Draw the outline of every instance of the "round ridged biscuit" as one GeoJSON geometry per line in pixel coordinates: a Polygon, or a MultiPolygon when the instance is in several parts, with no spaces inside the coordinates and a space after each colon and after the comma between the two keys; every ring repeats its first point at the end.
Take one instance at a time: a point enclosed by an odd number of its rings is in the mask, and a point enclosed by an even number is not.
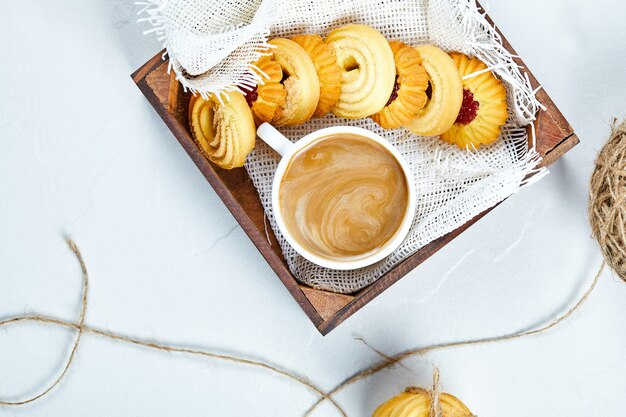
{"type": "Polygon", "coordinates": [[[339,99],[341,92],[341,75],[335,54],[333,49],[327,45],[319,35],[296,35],[290,39],[299,44],[310,56],[316,69],[320,84],[320,95],[318,105],[312,117],[322,117],[329,113],[339,99]]]}
{"type": "Polygon", "coordinates": [[[390,416],[393,411],[402,403],[412,395],[406,392],[403,392],[384,403],[379,406],[373,413],[372,417],[386,417],[390,416]]]}
{"type": "MultiPolygon", "coordinates": [[[[212,160],[221,165],[230,168],[233,164],[234,155],[233,132],[229,127],[227,123],[221,122],[223,123],[218,123],[220,143],[226,143],[224,155],[218,155],[216,154],[212,155],[212,160]]],[[[215,119],[224,121],[229,116],[221,114],[223,110],[223,107],[217,107],[215,114],[215,119]]]]}
{"type": "Polygon", "coordinates": [[[280,107],[272,123],[277,126],[302,124],[311,118],[317,107],[320,95],[320,84],[314,64],[305,50],[298,44],[288,39],[276,38],[267,42],[273,46],[273,59],[280,64],[283,74],[283,84],[286,91],[286,99],[284,105],[280,107]]]}
{"type": "Polygon", "coordinates": [[[411,121],[417,116],[419,111],[424,108],[428,100],[426,92],[428,85],[428,76],[425,69],[421,64],[422,60],[421,56],[416,49],[400,41],[391,41],[389,43],[393,52],[396,71],[396,81],[394,87],[396,97],[391,101],[379,112],[372,116],[372,119],[382,127],[386,129],[396,129],[405,125],[411,121]]]}
{"type": "MultiPolygon", "coordinates": [[[[392,398],[378,407],[371,416],[373,417],[430,417],[432,396],[430,392],[424,389],[411,387],[404,392],[392,398]]],[[[439,395],[438,402],[442,417],[469,417],[473,416],[470,410],[457,398],[449,394],[443,393],[439,395]]]]}
{"type": "Polygon", "coordinates": [[[466,417],[473,416],[473,413],[469,410],[467,406],[454,396],[446,393],[442,393],[439,397],[439,404],[442,411],[442,417],[466,417]]]}
{"type": "Polygon", "coordinates": [[[424,108],[419,112],[417,117],[406,126],[412,133],[423,136],[438,136],[447,131],[454,123],[459,113],[463,98],[463,86],[460,74],[454,62],[450,56],[439,48],[431,45],[424,45],[416,48],[422,57],[422,64],[428,74],[432,91],[430,99],[424,108]]]}
{"type": "Polygon", "coordinates": [[[244,95],[237,91],[228,93],[228,98],[223,105],[218,106],[218,110],[216,114],[217,123],[224,127],[227,132],[227,143],[232,142],[231,148],[233,153],[228,162],[232,164],[231,168],[244,166],[243,165],[247,156],[254,147],[256,139],[256,127],[253,120],[252,113],[247,105],[244,95]]]}
{"type": "Polygon", "coordinates": [[[198,96],[191,96],[189,108],[189,120],[192,136],[200,148],[201,149],[208,149],[212,140],[213,140],[212,129],[207,133],[204,132],[202,128],[203,124],[206,125],[207,121],[210,126],[213,123],[212,118],[213,114],[211,102],[205,100],[198,96]],[[202,116],[205,120],[200,120],[202,116]]]}
{"type": "Polygon", "coordinates": [[[395,67],[393,53],[385,37],[375,29],[369,26],[357,24],[352,24],[331,31],[324,41],[334,49],[338,64],[341,70],[342,80],[339,100],[332,110],[337,116],[355,119],[363,118],[379,112],[386,104],[392,92],[395,81],[395,67]]]}
{"type": "Polygon", "coordinates": [[[384,403],[376,409],[372,416],[373,417],[428,417],[430,409],[430,398],[427,391],[419,389],[419,390],[411,388],[384,403]]]}
{"type": "Polygon", "coordinates": [[[413,394],[402,402],[401,404],[397,406],[392,415],[395,417],[428,417],[430,413],[430,399],[428,394],[413,394]]]}
{"type": "Polygon", "coordinates": [[[282,83],[283,73],[280,64],[272,59],[268,56],[262,56],[254,65],[260,73],[262,80],[255,88],[252,92],[247,92],[246,95],[256,94],[256,99],[250,101],[253,114],[259,123],[270,122],[274,119],[279,108],[285,104],[286,98],[286,92],[282,83]]]}
{"type": "Polygon", "coordinates": [[[224,93],[222,102],[212,95],[207,101],[201,97],[195,97],[190,100],[190,111],[189,118],[192,136],[204,156],[217,165],[226,169],[230,169],[243,166],[246,158],[253,148],[256,140],[256,130],[251,110],[248,106],[243,94],[238,91],[224,93]]]}
{"type": "MultiPolygon", "coordinates": [[[[463,89],[470,93],[473,101],[478,102],[478,109],[475,117],[470,123],[464,124],[457,120],[451,128],[441,136],[442,140],[455,145],[462,149],[476,149],[483,145],[488,145],[494,142],[499,138],[502,126],[506,123],[508,116],[506,90],[502,82],[490,70],[481,74],[463,80],[463,89]]],[[[477,58],[470,58],[460,53],[451,53],[450,55],[455,63],[462,77],[488,69],[486,64],[477,58]]]]}

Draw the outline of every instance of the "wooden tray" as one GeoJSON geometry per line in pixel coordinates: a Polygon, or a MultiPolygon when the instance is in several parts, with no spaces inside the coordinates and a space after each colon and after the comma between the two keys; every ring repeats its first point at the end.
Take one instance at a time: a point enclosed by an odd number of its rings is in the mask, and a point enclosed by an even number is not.
{"type": "MultiPolygon", "coordinates": [[[[183,93],[182,88],[174,76],[167,73],[168,62],[161,60],[162,50],[135,72],[132,78],[217,193],[300,306],[321,333],[325,335],[373,299],[431,256],[445,245],[488,213],[491,209],[487,210],[456,230],[430,243],[368,287],[354,294],[346,295],[317,290],[297,282],[287,265],[271,228],[267,229],[272,245],[267,242],[263,208],[257,193],[244,168],[227,171],[213,165],[202,156],[190,134],[186,112],[190,94],[183,93]]],[[[538,98],[548,109],[540,113],[535,123],[537,135],[537,150],[543,157],[543,165],[547,166],[556,161],[579,142],[571,127],[543,88],[537,93],[538,98]]],[[[539,83],[521,59],[515,59],[519,65],[526,67],[533,87],[537,87],[539,83]]],[[[504,46],[515,56],[515,51],[503,36],[504,46]]]]}

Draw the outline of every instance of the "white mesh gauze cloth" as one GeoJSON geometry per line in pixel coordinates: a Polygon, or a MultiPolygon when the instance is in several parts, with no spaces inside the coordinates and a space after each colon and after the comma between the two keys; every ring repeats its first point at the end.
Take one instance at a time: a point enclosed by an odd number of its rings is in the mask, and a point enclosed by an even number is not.
{"type": "MultiPolygon", "coordinates": [[[[256,11],[272,16],[258,33],[263,41],[270,33],[272,37],[286,37],[301,33],[318,33],[323,36],[331,30],[349,23],[361,23],[373,26],[391,40],[397,39],[412,45],[432,43],[448,51],[459,51],[484,60],[504,82],[507,89],[510,117],[499,142],[475,151],[461,150],[436,138],[422,138],[403,130],[385,131],[369,119],[355,120],[340,119],[332,115],[310,121],[300,126],[280,128],[283,134],[294,141],[318,129],[338,125],[358,126],[376,132],[391,142],[405,157],[411,168],[417,191],[417,208],[415,220],[407,239],[392,255],[375,265],[355,271],[339,271],[322,268],[308,261],[296,253],[285,240],[275,224],[271,204],[271,192],[274,173],[279,161],[278,155],[260,140],[246,161],[246,168],[258,192],[270,224],[279,241],[289,267],[298,280],[313,287],[343,293],[354,292],[370,284],[430,242],[449,233],[543,175],[546,171],[536,168],[539,158],[534,149],[528,146],[528,136],[525,127],[533,120],[540,106],[528,80],[514,63],[510,54],[503,48],[500,37],[481,14],[473,0],[369,0],[351,1],[319,0],[257,1],[221,1],[224,14],[239,13],[244,3],[256,6],[256,11]]],[[[164,34],[173,67],[186,87],[203,93],[218,92],[226,88],[246,88],[250,82],[248,63],[254,59],[247,48],[254,40],[243,41],[236,50],[221,44],[222,51],[235,51],[199,77],[190,77],[179,71],[182,60],[176,56],[166,30],[164,34]],[[205,82],[210,79],[218,81],[210,85],[205,82]],[[238,71],[223,71],[227,66],[238,71]]],[[[163,10],[179,0],[147,9],[159,31],[168,26],[166,14],[163,10]]],[[[188,3],[213,5],[215,0],[196,0],[188,3]]]]}
{"type": "Polygon", "coordinates": [[[185,88],[203,95],[236,89],[239,86],[254,86],[259,80],[258,74],[249,67],[249,63],[256,61],[267,48],[269,25],[275,18],[278,0],[150,0],[135,3],[142,6],[139,22],[145,21],[151,23],[153,27],[143,33],[155,33],[163,43],[170,58],[169,64],[175,71],[180,82],[185,88]]]}

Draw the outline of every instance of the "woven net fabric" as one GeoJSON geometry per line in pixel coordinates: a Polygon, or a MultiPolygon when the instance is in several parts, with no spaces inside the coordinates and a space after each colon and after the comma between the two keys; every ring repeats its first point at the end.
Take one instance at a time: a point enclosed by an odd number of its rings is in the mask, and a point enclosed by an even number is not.
{"type": "Polygon", "coordinates": [[[135,2],[142,7],[139,22],[149,22],[153,27],[143,33],[155,33],[162,42],[170,58],[169,65],[175,72],[179,81],[186,89],[206,95],[255,85],[262,79],[248,64],[257,60],[268,48],[269,25],[275,18],[280,0],[152,0],[135,2]]]}
{"type": "MultiPolygon", "coordinates": [[[[323,36],[333,29],[349,23],[363,23],[374,27],[390,40],[401,40],[410,45],[435,44],[447,51],[458,51],[481,58],[505,83],[509,105],[509,118],[499,141],[477,151],[461,150],[436,138],[419,137],[405,130],[384,130],[369,119],[355,120],[342,119],[332,115],[297,126],[280,128],[281,133],[294,141],[316,130],[337,125],[357,126],[374,131],[392,143],[406,159],[411,169],[417,192],[416,216],[408,237],[398,249],[384,260],[372,266],[354,271],[338,271],[320,267],[303,258],[287,243],[276,224],[271,204],[272,182],[280,157],[259,139],[245,166],[258,192],[268,220],[279,242],[288,265],[298,280],[315,288],[342,293],[352,293],[369,285],[429,243],[449,233],[543,175],[546,171],[537,167],[540,158],[532,147],[525,126],[532,122],[541,106],[538,102],[528,80],[502,45],[501,39],[472,0],[371,0],[349,1],[321,0],[294,0],[270,4],[258,0],[247,3],[257,5],[257,13],[266,6],[272,17],[260,33],[264,37],[287,37],[301,33],[317,33],[323,36]]],[[[201,77],[221,80],[209,89],[195,77],[182,83],[188,87],[201,92],[215,92],[226,86],[245,89],[250,83],[237,81],[247,73],[250,55],[247,51],[251,37],[201,77]],[[233,61],[241,72],[221,72],[233,61]]],[[[223,13],[238,13],[243,1],[236,1],[237,6],[226,7],[223,13]]],[[[177,67],[182,61],[177,56],[173,68],[178,72],[177,67]]],[[[171,60],[175,51],[168,47],[171,60]]]]}

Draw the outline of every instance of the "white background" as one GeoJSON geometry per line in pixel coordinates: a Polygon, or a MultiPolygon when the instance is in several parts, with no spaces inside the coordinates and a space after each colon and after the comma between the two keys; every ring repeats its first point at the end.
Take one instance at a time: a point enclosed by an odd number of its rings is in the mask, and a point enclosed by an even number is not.
{"type": "MultiPolygon", "coordinates": [[[[588,183],[594,158],[607,136],[612,117],[626,115],[626,3],[619,0],[492,1],[490,13],[577,131],[582,143],[551,168],[551,176],[516,195],[325,338],[317,332],[128,76],[161,48],[153,37],[143,37],[132,1],[35,0],[1,0],[0,9],[0,318],[34,311],[75,321],[78,313],[82,274],[63,237],[70,234],[81,246],[91,273],[88,324],[150,339],[261,358],[297,372],[328,389],[352,373],[377,361],[380,357],[354,338],[363,337],[373,346],[389,354],[432,343],[497,335],[528,328],[556,316],[588,287],[601,259],[587,222],[588,183]]],[[[545,335],[497,345],[454,349],[427,355],[358,383],[337,397],[352,416],[369,416],[376,405],[410,385],[428,385],[434,364],[441,368],[443,389],[459,396],[477,414],[484,417],[572,416],[622,417],[626,406],[626,285],[606,271],[587,305],[567,322],[545,335]]],[[[265,372],[233,365],[154,352],[86,335],[66,381],[46,398],[21,408],[0,408],[0,416],[300,416],[316,399],[307,390],[265,372]]],[[[75,335],[68,330],[32,324],[0,329],[0,398],[17,399],[35,393],[57,374],[75,335]]],[[[336,416],[330,406],[315,415],[336,416]]]]}

